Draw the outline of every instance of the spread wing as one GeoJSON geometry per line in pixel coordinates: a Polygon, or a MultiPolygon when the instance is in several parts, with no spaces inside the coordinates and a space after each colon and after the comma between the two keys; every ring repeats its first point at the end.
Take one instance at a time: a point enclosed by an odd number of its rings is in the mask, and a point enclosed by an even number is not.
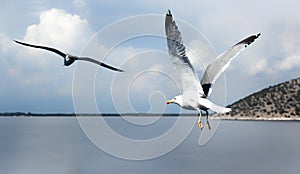
{"type": "Polygon", "coordinates": [[[15,42],[22,45],[31,47],[36,48],[47,50],[57,54],[63,57],[64,59],[66,56],[66,54],[54,48],[43,46],[30,44],[15,40],[14,40],[15,42]]]}
{"type": "Polygon", "coordinates": [[[185,47],[182,40],[181,34],[174,20],[170,11],[166,14],[165,23],[165,28],[167,39],[167,43],[171,59],[174,64],[175,65],[181,79],[182,84],[183,88],[183,93],[187,93],[199,94],[195,96],[199,97],[198,96],[198,95],[202,96],[204,94],[197,75],[196,74],[194,68],[191,63],[188,57],[186,56],[185,47]]]}
{"type": "Polygon", "coordinates": [[[77,60],[81,60],[86,61],[97,64],[97,65],[107,68],[111,70],[120,72],[124,72],[124,70],[117,68],[114,67],[101,62],[89,57],[77,57],[77,60]]]}
{"type": "MultiPolygon", "coordinates": [[[[64,53],[54,48],[43,46],[30,44],[15,40],[13,40],[17,43],[22,45],[31,47],[36,48],[47,50],[55,53],[63,57],[63,58],[67,58],[67,54],[64,53]]],[[[98,61],[94,59],[87,57],[82,57],[72,56],[73,59],[78,60],[88,61],[99,65],[106,68],[116,71],[123,72],[123,70],[119,69],[114,67],[98,61]]],[[[69,54],[68,56],[70,56],[69,54]]]]}
{"type": "Polygon", "coordinates": [[[201,81],[201,84],[205,94],[207,97],[210,93],[211,89],[211,85],[215,83],[215,82],[222,72],[224,72],[228,67],[231,61],[238,55],[249,45],[255,41],[260,35],[260,33],[253,35],[239,42],[233,46],[228,50],[218,56],[213,62],[209,64],[205,71],[201,81]]]}

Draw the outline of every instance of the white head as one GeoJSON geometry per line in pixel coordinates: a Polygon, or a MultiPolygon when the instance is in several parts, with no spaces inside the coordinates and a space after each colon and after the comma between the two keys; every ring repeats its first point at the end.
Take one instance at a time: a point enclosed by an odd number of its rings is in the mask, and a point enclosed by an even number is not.
{"type": "Polygon", "coordinates": [[[182,95],[177,95],[179,96],[176,96],[170,100],[166,101],[166,104],[171,104],[172,103],[176,104],[180,106],[182,106],[182,95]]]}

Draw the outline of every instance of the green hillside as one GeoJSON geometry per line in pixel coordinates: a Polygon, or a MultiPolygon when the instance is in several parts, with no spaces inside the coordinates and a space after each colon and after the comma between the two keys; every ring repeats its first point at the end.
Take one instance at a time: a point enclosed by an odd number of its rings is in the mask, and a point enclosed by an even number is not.
{"type": "Polygon", "coordinates": [[[217,118],[230,119],[290,119],[295,120],[300,119],[300,77],[277,85],[271,86],[262,90],[252,94],[228,106],[228,107],[232,108],[232,112],[225,114],[216,114],[211,117],[217,118]]]}

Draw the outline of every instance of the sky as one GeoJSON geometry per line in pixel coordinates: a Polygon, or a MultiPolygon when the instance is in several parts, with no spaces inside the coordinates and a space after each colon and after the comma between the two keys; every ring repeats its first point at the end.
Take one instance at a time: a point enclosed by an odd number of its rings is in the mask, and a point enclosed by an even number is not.
{"type": "Polygon", "coordinates": [[[221,53],[242,39],[256,33],[262,33],[261,37],[234,60],[221,79],[214,85],[216,95],[221,94],[221,99],[215,97],[217,101],[225,106],[254,92],[262,89],[300,76],[300,52],[298,48],[300,44],[300,18],[298,14],[298,2],[294,0],[278,1],[253,1],[223,0],[215,2],[211,1],[147,1],[142,2],[133,0],[127,1],[92,1],[84,0],[62,1],[53,0],[49,1],[38,0],[20,1],[2,1],[0,9],[0,20],[2,24],[0,30],[0,97],[0,112],[91,112],[89,105],[96,104],[99,112],[179,112],[177,105],[166,106],[165,101],[180,93],[180,83],[168,55],[166,41],[164,37],[164,16],[169,8],[172,12],[180,30],[189,55],[194,62],[201,62],[202,66],[195,67],[200,79],[204,68],[214,56],[221,53]],[[124,69],[125,73],[117,73],[82,62],[76,62],[68,67],[62,66],[62,59],[56,55],[44,51],[23,47],[13,42],[14,38],[36,44],[51,46],[72,54],[90,56],[107,63],[124,69]],[[200,38],[201,42],[197,42],[192,38],[200,38]],[[202,34],[196,36],[196,31],[202,34]],[[85,107],[78,108],[78,104],[85,107]]]}

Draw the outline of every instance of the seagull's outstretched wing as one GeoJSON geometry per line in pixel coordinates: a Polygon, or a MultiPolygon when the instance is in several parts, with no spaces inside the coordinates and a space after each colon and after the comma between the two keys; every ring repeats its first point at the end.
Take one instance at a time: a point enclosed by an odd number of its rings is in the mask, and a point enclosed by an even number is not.
{"type": "Polygon", "coordinates": [[[20,41],[14,40],[15,42],[22,45],[31,47],[36,48],[47,50],[55,53],[63,57],[64,58],[66,58],[67,55],[64,53],[54,48],[43,46],[38,45],[34,45],[26,43],[20,41]]]}
{"type": "Polygon", "coordinates": [[[167,39],[167,44],[169,49],[169,53],[172,61],[175,65],[178,72],[180,76],[183,88],[183,93],[188,92],[195,93],[195,92],[199,95],[200,93],[201,97],[204,94],[201,86],[200,85],[198,77],[195,72],[194,68],[191,63],[187,56],[186,57],[185,47],[182,40],[181,34],[174,20],[170,11],[170,9],[166,15],[165,22],[165,28],[167,39]]]}
{"type": "Polygon", "coordinates": [[[98,61],[94,59],[87,57],[82,57],[72,56],[68,54],[66,54],[54,48],[43,46],[30,44],[15,40],[13,40],[17,43],[22,45],[31,47],[36,48],[47,50],[55,53],[63,57],[63,58],[67,58],[69,56],[70,59],[71,57],[73,61],[69,64],[72,64],[75,60],[79,60],[88,61],[99,65],[104,67],[115,71],[124,72],[123,70],[113,67],[104,63],[98,61]]]}
{"type": "Polygon", "coordinates": [[[207,97],[210,93],[210,90],[211,86],[216,80],[220,75],[223,72],[227,69],[231,61],[249,45],[255,41],[261,34],[259,33],[255,35],[253,35],[239,42],[233,46],[228,50],[218,56],[213,62],[209,64],[205,71],[203,76],[201,82],[202,87],[205,94],[207,97]]]}
{"type": "Polygon", "coordinates": [[[116,71],[120,72],[124,72],[124,70],[117,68],[114,67],[101,62],[89,57],[77,57],[77,60],[81,60],[91,62],[99,65],[100,66],[110,69],[116,71]]]}

